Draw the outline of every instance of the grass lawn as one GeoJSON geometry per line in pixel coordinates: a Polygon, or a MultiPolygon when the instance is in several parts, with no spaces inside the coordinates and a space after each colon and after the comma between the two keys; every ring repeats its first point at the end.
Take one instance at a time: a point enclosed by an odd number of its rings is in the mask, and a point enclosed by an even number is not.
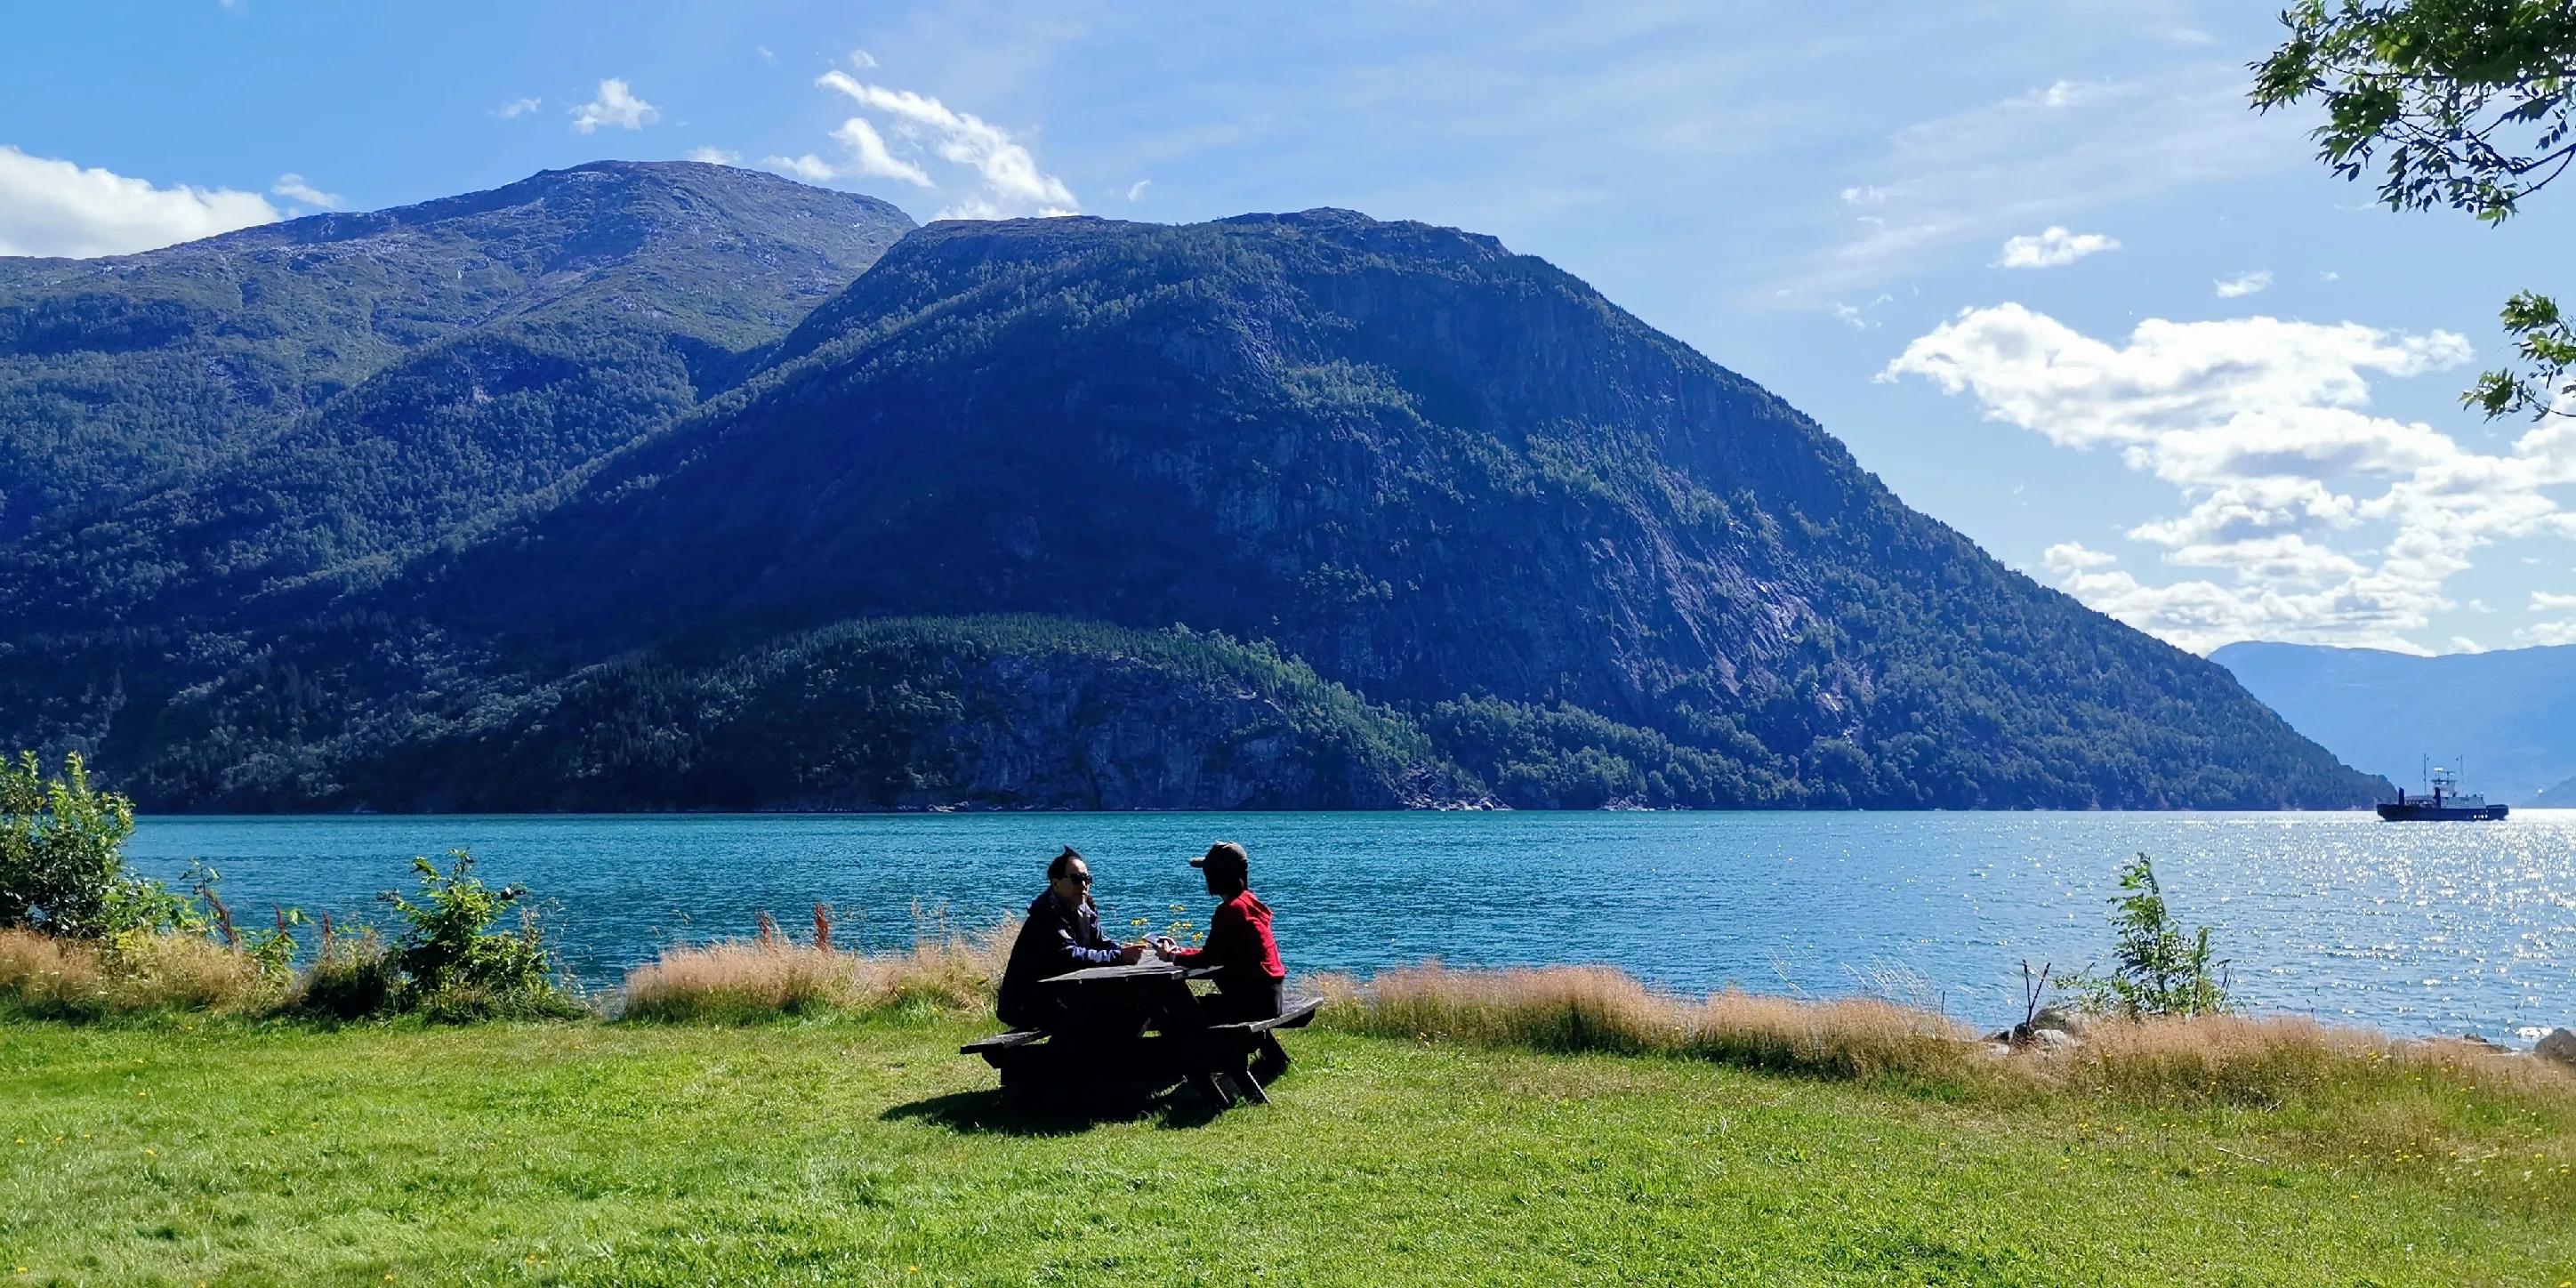
{"type": "Polygon", "coordinates": [[[2453,1096],[2429,1120],[2420,1103],[2289,1112],[2121,1107],[2078,1096],[2012,1102],[1758,1073],[1668,1058],[1526,1054],[1309,1031],[1291,1036],[1298,1062],[1272,1104],[1208,1120],[1185,1105],[1114,1121],[1031,1120],[996,1103],[990,1070],[954,1050],[980,1029],[952,1019],[900,1015],[743,1028],[593,1024],[314,1028],[215,1021],[88,1026],[0,1022],[0,1285],[8,1283],[1349,1283],[2538,1283],[2576,1281],[2576,1194],[2565,1121],[2453,1096]]]}

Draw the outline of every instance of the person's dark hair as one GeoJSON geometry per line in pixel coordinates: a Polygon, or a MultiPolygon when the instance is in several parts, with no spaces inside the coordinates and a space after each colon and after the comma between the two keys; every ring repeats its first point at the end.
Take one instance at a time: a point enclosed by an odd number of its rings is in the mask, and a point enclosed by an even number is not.
{"type": "Polygon", "coordinates": [[[1083,856],[1072,847],[1068,846],[1050,862],[1047,871],[1047,877],[1050,881],[1060,878],[1065,875],[1071,863],[1078,860],[1083,860],[1083,856]]]}

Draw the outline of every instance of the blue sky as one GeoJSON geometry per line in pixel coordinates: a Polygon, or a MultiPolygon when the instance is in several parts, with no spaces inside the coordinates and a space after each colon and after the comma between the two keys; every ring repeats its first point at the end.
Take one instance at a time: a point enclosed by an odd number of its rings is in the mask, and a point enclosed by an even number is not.
{"type": "Polygon", "coordinates": [[[2500,230],[2451,214],[2392,215],[2311,160],[2306,117],[2246,109],[2244,67],[2274,44],[2273,6],[2175,0],[1954,4],[1031,4],[343,4],[195,0],[146,7],[24,6],[0,50],[0,253],[96,253],[154,245],[330,204],[357,210],[483,188],[584,159],[722,156],[891,199],[920,217],[1068,211],[1165,222],[1328,204],[1485,231],[1586,278],[1615,301],[1811,412],[1902,496],[2035,577],[2189,648],[2261,637],[2440,651],[2576,641],[2576,427],[2484,422],[2458,409],[2456,392],[2502,352],[2494,309],[2524,286],[2576,293],[2566,265],[2576,192],[2550,192],[2500,230]]]}

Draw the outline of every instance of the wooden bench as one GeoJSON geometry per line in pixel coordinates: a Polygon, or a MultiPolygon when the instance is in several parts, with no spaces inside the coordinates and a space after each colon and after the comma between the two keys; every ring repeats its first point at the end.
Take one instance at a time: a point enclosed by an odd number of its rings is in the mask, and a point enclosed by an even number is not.
{"type": "Polygon", "coordinates": [[[1021,1030],[1002,1033],[972,1042],[960,1047],[960,1054],[985,1055],[990,1052],[1006,1051],[1043,1040],[1047,1036],[1043,1031],[1031,1030],[1021,1030]]]}

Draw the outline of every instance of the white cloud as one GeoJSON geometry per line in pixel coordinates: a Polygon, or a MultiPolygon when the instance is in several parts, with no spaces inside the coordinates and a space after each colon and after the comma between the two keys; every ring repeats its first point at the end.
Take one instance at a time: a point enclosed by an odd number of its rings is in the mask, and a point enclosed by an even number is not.
{"type": "Polygon", "coordinates": [[[832,137],[843,146],[849,159],[848,172],[857,176],[893,178],[925,188],[936,187],[921,166],[893,157],[882,137],[865,118],[851,117],[834,130],[832,137]]]}
{"type": "Polygon", "coordinates": [[[2008,268],[2046,268],[2066,265],[2089,255],[2120,248],[2121,243],[2106,235],[2094,233],[2074,234],[2064,227],[2052,225],[2036,235],[2019,235],[2006,240],[1993,266],[2008,268]]]}
{"type": "Polygon", "coordinates": [[[315,189],[296,173],[288,173],[280,176],[271,190],[273,194],[325,210],[336,209],[343,203],[338,195],[315,189]]]}
{"type": "Polygon", "coordinates": [[[2411,336],[2350,323],[2323,325],[2258,317],[2191,323],[2147,319],[2120,345],[2094,339],[2016,304],[1968,310],[1911,343],[1880,377],[1922,376],[1949,393],[1973,396],[1987,417],[2029,430],[2062,447],[2115,449],[2127,467],[2174,485],[2184,502],[2182,512],[2132,526],[2126,537],[2158,551],[2164,564],[2223,572],[2224,577],[2152,585],[2082,546],[2053,547],[2043,561],[2065,588],[2095,607],[2183,646],[2201,650],[2242,638],[2292,639],[2409,649],[2435,613],[2453,608],[2443,589],[2480,548],[2511,537],[2576,537],[2576,519],[2548,489],[2576,481],[2576,426],[2563,435],[2548,426],[2525,435],[2510,455],[2480,454],[2431,426],[2370,413],[2371,377],[2409,377],[2459,366],[2472,356],[2466,339],[2443,331],[2411,336]]]}
{"type": "Polygon", "coordinates": [[[2106,83],[2075,82],[2061,79],[2042,89],[2033,91],[2018,101],[2046,109],[2060,109],[2074,105],[2117,87],[2106,83]]]}
{"type": "Polygon", "coordinates": [[[2102,568],[2116,563],[2116,556],[2103,552],[2090,549],[2075,541],[2051,545],[2043,554],[2043,563],[2050,571],[2065,574],[2102,568]]]}
{"type": "Polygon", "coordinates": [[[2256,270],[2231,278],[2214,281],[2215,294],[2220,298],[2237,298],[2262,292],[2272,284],[2273,274],[2268,270],[2256,270]]]}
{"type": "Polygon", "coordinates": [[[2326,270],[2318,272],[2318,282],[2323,283],[2332,283],[2341,279],[2338,271],[2326,270]]]}
{"type": "Polygon", "coordinates": [[[879,65],[877,59],[865,48],[853,48],[845,60],[855,69],[864,70],[874,69],[879,65]]]}
{"type": "Polygon", "coordinates": [[[767,64],[774,66],[777,62],[777,58],[773,50],[765,45],[754,45],[755,53],[767,64]]]}
{"type": "Polygon", "coordinates": [[[659,120],[660,109],[634,94],[626,81],[615,77],[600,81],[595,100],[569,109],[574,118],[572,128],[578,133],[588,135],[603,125],[630,130],[638,130],[659,120]]]}
{"type": "Polygon", "coordinates": [[[926,188],[936,186],[921,166],[893,157],[882,136],[864,118],[849,118],[833,131],[832,138],[842,145],[844,160],[836,165],[808,152],[796,157],[772,156],[765,159],[763,165],[810,183],[822,184],[837,178],[881,177],[896,179],[926,188]]]}
{"type": "MultiPolygon", "coordinates": [[[[941,160],[974,172],[980,186],[940,213],[940,218],[1000,218],[1036,214],[1072,214],[1079,205],[1063,181],[1040,170],[1028,148],[1003,130],[969,113],[954,111],[937,99],[913,92],[864,83],[836,70],[818,77],[817,84],[849,96],[868,109],[892,119],[900,130],[927,135],[930,152],[941,160]]],[[[888,174],[911,182],[914,173],[929,187],[927,175],[921,168],[886,155],[884,162],[910,172],[888,174]]]]}
{"type": "Polygon", "coordinates": [[[82,168],[67,160],[34,157],[11,145],[0,145],[0,255],[88,257],[142,251],[279,219],[279,212],[258,193],[179,186],[164,188],[100,168],[82,168]]]}
{"type": "Polygon", "coordinates": [[[496,110],[494,114],[505,119],[514,118],[534,112],[542,106],[542,99],[534,97],[522,97],[506,103],[496,110]]]}
{"type": "Polygon", "coordinates": [[[1137,181],[1128,188],[1126,194],[1126,199],[1131,202],[1140,200],[1150,188],[1152,183],[1152,179],[1143,179],[1137,181]]]}
{"type": "Polygon", "coordinates": [[[2520,643],[2536,646],[2554,646],[2576,644],[2576,620],[2562,620],[2540,623],[2514,630],[2514,638],[2520,643]]]}
{"type": "Polygon", "coordinates": [[[762,160],[763,166],[815,184],[827,182],[836,176],[836,169],[810,152],[793,158],[773,155],[762,160]]]}
{"type": "Polygon", "coordinates": [[[1872,185],[1863,184],[1844,188],[1840,192],[1839,197],[1844,203],[1857,206],[1876,206],[1884,204],[1888,195],[1885,189],[1872,185]]]}
{"type": "Polygon", "coordinates": [[[2451,651],[2456,653],[2475,654],[2487,651],[2485,646],[2471,637],[2454,635],[2450,640],[2451,651]]]}
{"type": "Polygon", "coordinates": [[[2529,607],[2531,612],[2555,611],[2576,609],[2576,594],[2536,591],[2531,594],[2529,607]]]}
{"type": "Polygon", "coordinates": [[[2217,38],[2208,32],[2199,29],[2187,27],[2175,27],[2164,30],[2163,34],[2167,39],[2178,45],[2189,47],[2201,47],[2217,44],[2217,38]]]}
{"type": "Polygon", "coordinates": [[[695,162],[723,165],[737,165],[741,158],[739,153],[711,146],[698,146],[685,153],[685,159],[695,162]]]}
{"type": "Polygon", "coordinates": [[[1862,308],[1846,303],[1836,302],[1828,306],[1835,317],[1858,330],[1868,330],[1880,325],[1877,321],[1869,317],[1862,308]]]}
{"type": "Polygon", "coordinates": [[[1826,297],[1917,273],[1929,262],[1965,246],[1991,247],[2014,233],[2049,224],[2071,225],[2085,213],[2303,162],[2308,148],[2296,125],[2278,114],[2266,117],[2245,109],[2242,67],[2228,59],[2177,68],[2151,79],[2084,82],[2066,81],[1902,127],[1889,135],[1883,155],[1862,160],[1877,180],[1850,190],[1847,207],[1866,205],[1886,222],[1840,225],[1835,240],[1763,287],[1794,286],[1800,298],[1826,297]]]}

